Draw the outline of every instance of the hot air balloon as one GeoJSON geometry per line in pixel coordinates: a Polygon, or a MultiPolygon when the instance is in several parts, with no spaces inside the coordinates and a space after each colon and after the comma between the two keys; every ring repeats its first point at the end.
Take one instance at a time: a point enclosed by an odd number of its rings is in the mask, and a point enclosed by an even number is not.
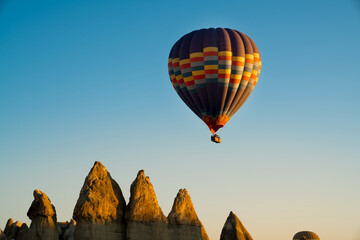
{"type": "Polygon", "coordinates": [[[317,234],[314,233],[310,231],[302,231],[297,233],[296,233],[293,238],[293,240],[320,240],[320,239],[317,234]]]}
{"type": "Polygon", "coordinates": [[[211,28],[193,31],[187,34],[182,37],[175,43],[170,52],[168,63],[168,70],[171,82],[175,90],[183,101],[209,128],[212,133],[211,140],[220,144],[221,140],[215,133],[226,124],[229,120],[241,107],[248,98],[252,92],[257,83],[261,68],[261,60],[259,51],[253,40],[246,35],[236,30],[225,28],[211,28]]]}

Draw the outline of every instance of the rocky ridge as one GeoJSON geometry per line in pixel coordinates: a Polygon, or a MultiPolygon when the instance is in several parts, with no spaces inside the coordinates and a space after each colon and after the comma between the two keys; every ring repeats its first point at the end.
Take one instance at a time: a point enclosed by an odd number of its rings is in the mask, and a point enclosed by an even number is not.
{"type": "MultiPolygon", "coordinates": [[[[186,189],[180,189],[174,201],[171,212],[166,218],[158,203],[153,186],[143,170],[139,171],[135,179],[131,185],[129,202],[127,206],[119,186],[106,169],[100,162],[96,162],[85,179],[73,212],[73,219],[69,222],[57,222],[55,208],[46,194],[37,189],[33,193],[34,199],[27,214],[31,221],[30,228],[25,224],[9,219],[3,232],[0,228],[0,240],[12,239],[17,240],[114,240],[204,240],[209,239],[203,226],[197,215],[189,194],[186,189]]],[[[221,236],[221,240],[253,240],[235,215],[231,212],[224,226],[221,236]],[[231,231],[237,233],[231,235],[231,231]]]]}

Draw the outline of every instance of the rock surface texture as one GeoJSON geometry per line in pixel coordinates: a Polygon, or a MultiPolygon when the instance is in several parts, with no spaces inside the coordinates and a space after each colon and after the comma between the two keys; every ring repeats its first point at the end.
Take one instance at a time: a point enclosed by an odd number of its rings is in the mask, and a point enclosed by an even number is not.
{"type": "Polygon", "coordinates": [[[187,190],[185,189],[180,189],[175,199],[173,204],[172,209],[168,216],[169,228],[169,233],[171,237],[170,239],[179,240],[195,240],[199,239],[208,240],[208,236],[199,219],[196,213],[192,202],[187,190]]]}
{"type": "Polygon", "coordinates": [[[13,239],[17,240],[21,240],[25,239],[27,233],[29,228],[28,228],[27,224],[24,223],[24,224],[18,221],[15,222],[14,223],[12,218],[11,218],[7,220],[6,226],[4,232],[0,234],[0,240],[2,239],[6,239],[10,240],[13,239]]]}
{"type": "MultiPolygon", "coordinates": [[[[31,221],[30,227],[18,221],[14,222],[10,217],[3,232],[0,228],[0,240],[209,240],[206,232],[197,215],[187,189],[180,189],[174,200],[170,213],[166,217],[160,207],[152,183],[143,170],[139,171],[130,188],[130,197],[127,205],[119,186],[106,169],[100,162],[95,162],[89,173],[86,177],[73,212],[73,220],[65,222],[57,222],[56,211],[47,195],[38,189],[33,192],[34,199],[27,213],[31,221]]],[[[223,228],[221,235],[221,240],[253,240],[236,215],[231,212],[223,228]]]]}
{"type": "Polygon", "coordinates": [[[31,240],[59,240],[56,219],[56,211],[54,206],[52,205],[50,200],[46,194],[37,189],[33,192],[34,198],[35,198],[30,207],[27,214],[32,221],[29,229],[26,235],[26,239],[31,240]]]}
{"type": "Polygon", "coordinates": [[[73,214],[73,219],[77,222],[74,234],[75,240],[118,240],[125,239],[125,228],[124,217],[126,204],[120,187],[103,165],[99,162],[96,162],[86,178],[75,207],[73,214]]]}
{"type": "Polygon", "coordinates": [[[29,227],[28,227],[26,223],[23,223],[21,226],[17,235],[15,238],[15,240],[27,240],[28,238],[29,227]]]}
{"type": "Polygon", "coordinates": [[[0,240],[6,240],[6,236],[2,230],[0,228],[0,240]]]}
{"type": "Polygon", "coordinates": [[[72,218],[70,222],[65,222],[59,223],[58,221],[58,225],[59,239],[62,240],[74,240],[74,233],[76,225],[76,223],[72,218]]]}
{"type": "Polygon", "coordinates": [[[130,199],[126,209],[125,217],[127,222],[127,226],[126,239],[137,240],[162,240],[169,239],[167,219],[158,204],[157,198],[149,177],[145,176],[144,170],[138,171],[138,173],[136,178],[131,185],[130,194],[130,199]]]}
{"type": "Polygon", "coordinates": [[[235,214],[231,211],[230,213],[223,228],[221,233],[220,240],[253,240],[252,238],[246,229],[235,214]]]}
{"type": "Polygon", "coordinates": [[[14,223],[12,218],[9,218],[7,222],[5,227],[4,232],[5,235],[9,235],[10,231],[11,225],[14,223]]]}
{"type": "Polygon", "coordinates": [[[201,226],[200,220],[199,220],[197,215],[193,206],[193,204],[187,190],[185,189],[180,189],[174,201],[171,212],[169,213],[168,218],[169,223],[174,224],[188,225],[201,226]]]}
{"type": "Polygon", "coordinates": [[[140,170],[138,173],[136,178],[131,185],[130,194],[130,199],[128,204],[126,210],[125,216],[127,221],[145,222],[161,222],[166,223],[168,218],[166,218],[158,204],[157,198],[152,184],[149,177],[145,176],[144,170],[140,170]]]}

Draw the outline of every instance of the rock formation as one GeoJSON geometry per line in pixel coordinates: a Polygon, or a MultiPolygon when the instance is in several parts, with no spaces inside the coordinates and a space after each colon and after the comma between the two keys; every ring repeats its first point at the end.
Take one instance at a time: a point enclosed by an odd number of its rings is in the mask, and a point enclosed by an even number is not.
{"type": "Polygon", "coordinates": [[[119,186],[106,169],[100,162],[96,162],[86,178],[75,207],[73,214],[73,219],[77,222],[74,235],[76,240],[100,240],[125,239],[125,232],[124,213],[126,205],[122,192],[119,186]]]}
{"type": "Polygon", "coordinates": [[[0,240],[6,240],[6,236],[2,230],[0,228],[0,240]]]}
{"type": "Polygon", "coordinates": [[[148,176],[145,176],[144,170],[140,170],[138,173],[136,178],[131,185],[130,194],[131,194],[130,198],[129,203],[126,208],[125,216],[127,221],[146,222],[167,222],[167,220],[160,207],[159,207],[155,192],[148,176]]]}
{"type": "Polygon", "coordinates": [[[149,177],[145,176],[144,170],[138,171],[138,173],[136,178],[131,185],[130,194],[130,199],[126,209],[125,217],[127,222],[127,231],[126,235],[127,239],[138,240],[152,240],[154,239],[159,240],[168,239],[168,230],[167,219],[158,204],[157,198],[149,177]]]}
{"type": "Polygon", "coordinates": [[[59,240],[58,234],[56,218],[56,211],[54,206],[52,205],[50,200],[47,195],[40,190],[36,189],[33,194],[35,198],[30,207],[27,213],[28,216],[32,221],[26,237],[27,240],[59,240]]]}
{"type": "Polygon", "coordinates": [[[230,213],[223,228],[221,233],[220,240],[252,240],[252,238],[246,229],[237,217],[233,212],[230,212],[230,213]]]}
{"type": "Polygon", "coordinates": [[[17,235],[15,238],[15,240],[27,240],[28,238],[29,227],[28,227],[26,223],[23,223],[21,226],[17,235]]]}
{"type": "Polygon", "coordinates": [[[171,237],[170,239],[179,240],[199,240],[203,239],[204,240],[209,240],[206,232],[197,216],[190,197],[186,189],[180,189],[175,199],[173,204],[172,209],[168,216],[169,228],[169,233],[171,237]]]}
{"type": "Polygon", "coordinates": [[[5,239],[12,240],[10,239],[21,240],[25,240],[26,237],[29,229],[27,225],[27,224],[19,222],[20,221],[13,222],[13,219],[11,218],[7,221],[5,229],[3,233],[0,233],[0,240],[5,239]]]}
{"type": "MultiPolygon", "coordinates": [[[[166,218],[158,203],[153,186],[143,170],[139,171],[135,179],[131,185],[129,202],[127,206],[119,186],[106,169],[100,162],[95,162],[86,178],[75,207],[71,221],[58,223],[56,217],[56,211],[46,194],[36,189],[33,194],[34,199],[27,214],[31,221],[30,227],[18,221],[14,222],[10,217],[3,232],[0,228],[0,240],[127,240],[209,240],[206,232],[196,213],[190,197],[186,189],[180,189],[174,201],[171,212],[166,218]]],[[[252,240],[250,235],[234,213],[230,212],[221,234],[221,240],[252,240]]]]}
{"type": "Polygon", "coordinates": [[[180,189],[174,201],[171,212],[169,213],[168,218],[169,223],[174,224],[189,225],[200,226],[201,225],[194,208],[190,197],[186,189],[180,189]]]}
{"type": "Polygon", "coordinates": [[[10,229],[13,223],[14,223],[12,218],[9,218],[7,222],[5,227],[4,232],[5,235],[9,235],[10,231],[10,229]]]}
{"type": "Polygon", "coordinates": [[[70,222],[58,222],[58,226],[59,238],[61,240],[74,240],[74,233],[76,225],[76,223],[72,218],[70,222]]]}

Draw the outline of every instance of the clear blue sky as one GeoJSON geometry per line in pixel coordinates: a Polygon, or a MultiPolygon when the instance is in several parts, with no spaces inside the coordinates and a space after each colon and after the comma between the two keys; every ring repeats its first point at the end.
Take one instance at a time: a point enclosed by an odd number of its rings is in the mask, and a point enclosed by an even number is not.
{"type": "Polygon", "coordinates": [[[33,199],[32,192],[37,187],[49,196],[56,208],[60,222],[69,220],[85,177],[95,161],[101,161],[119,184],[128,200],[130,185],[139,170],[144,169],[151,178],[161,207],[167,216],[179,188],[187,187],[197,212],[212,240],[219,239],[221,230],[230,211],[234,211],[255,239],[290,239],[299,230],[312,230],[325,240],[360,240],[360,78],[358,72],[360,64],[360,2],[355,0],[327,1],[135,1],[106,0],[20,1],[0,0],[0,228],[3,229],[8,218],[30,223],[26,213],[33,199]],[[167,71],[167,60],[170,49],[177,39],[190,31],[209,27],[230,27],[246,33],[256,42],[262,56],[263,68],[257,85],[250,99],[219,133],[224,141],[219,146],[211,143],[209,130],[181,101],[171,86],[167,71]]]}

